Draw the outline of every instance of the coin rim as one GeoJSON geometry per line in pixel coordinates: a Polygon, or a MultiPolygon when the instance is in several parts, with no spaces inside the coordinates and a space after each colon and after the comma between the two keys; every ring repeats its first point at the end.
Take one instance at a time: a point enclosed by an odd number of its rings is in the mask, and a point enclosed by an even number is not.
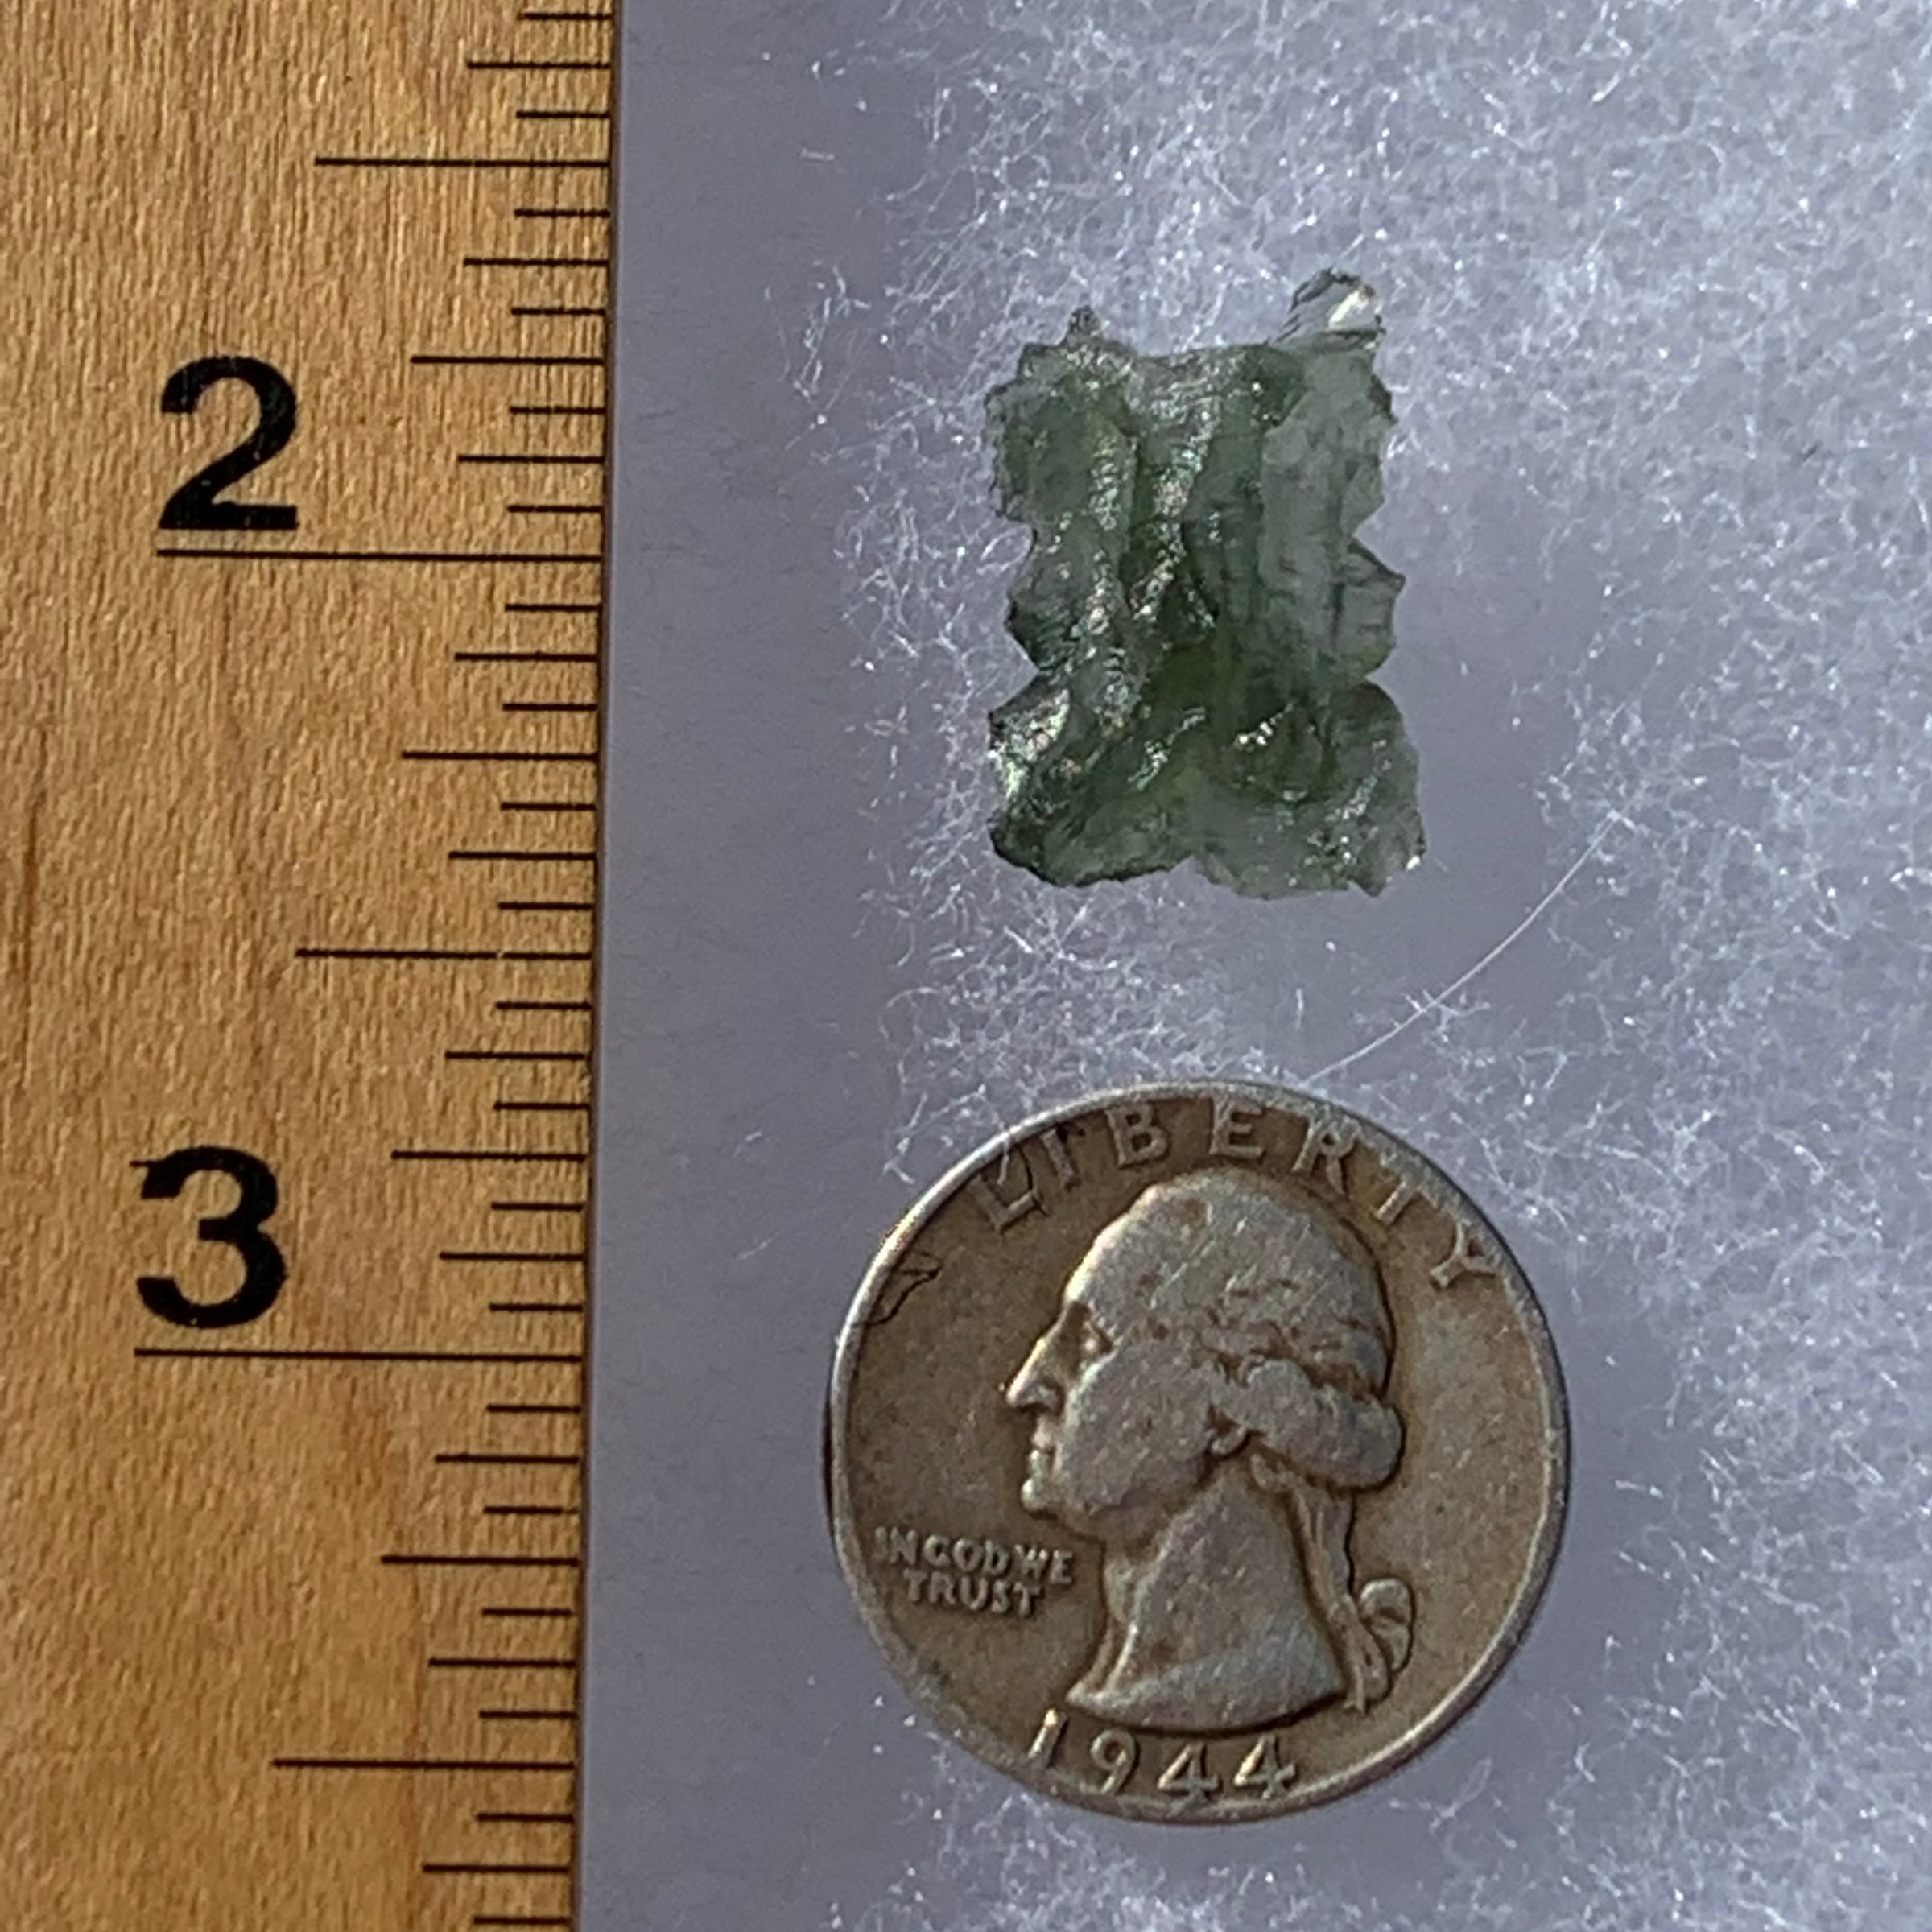
{"type": "Polygon", "coordinates": [[[1026,1787],[1107,1816],[1164,1824],[1228,1825],[1268,1822],[1341,1798],[1402,1767],[1447,1732],[1488,1690],[1539,1612],[1566,1528],[1571,1483],[1571,1437],[1567,1388],[1546,1315],[1519,1261],[1488,1217],[1439,1165],[1401,1137],[1340,1103],[1286,1087],[1239,1080],[1144,1083],[1099,1090],[1037,1113],[996,1136],[952,1166],[897,1220],[867,1269],[839,1331],[827,1401],[824,1470],[826,1505],[839,1561],[861,1618],[903,1690],[935,1726],[979,1759],[1026,1787]],[[1452,1691],[1408,1730],[1361,1762],[1238,1812],[1175,1810],[1146,1796],[1110,1796],[1029,1765],[1027,1757],[941,1689],[936,1670],[896,1630],[865,1564],[862,1540],[852,1510],[847,1442],[852,1382],[873,1308],[894,1269],[928,1220],[980,1170],[1046,1128],[1118,1104],[1189,1099],[1242,1099],[1306,1118],[1344,1115],[1373,1152],[1414,1164],[1442,1187],[1488,1243],[1530,1345],[1543,1401],[1546,1504],[1533,1543],[1527,1571],[1509,1610],[1472,1668],[1452,1691]]]}

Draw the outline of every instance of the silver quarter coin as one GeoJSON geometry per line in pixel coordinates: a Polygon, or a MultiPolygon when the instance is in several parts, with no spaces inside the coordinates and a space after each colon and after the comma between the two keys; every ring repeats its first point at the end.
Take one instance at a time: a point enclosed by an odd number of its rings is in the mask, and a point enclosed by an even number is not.
{"type": "Polygon", "coordinates": [[[828,1485],[837,1550],[866,1622],[915,1703],[980,1757],[1039,1790],[1110,1814],[1177,1823],[1252,1821],[1333,1798],[1397,1766],[1467,1711],[1521,1638],[1550,1569],[1563,1517],[1567,1455],[1563,1384],[1543,1317],[1518,1265],[1476,1207],[1433,1165],[1392,1135],[1331,1104],[1282,1090],[1208,1083],[1105,1094],[1015,1128],[937,1185],[894,1232],[865,1279],[840,1340],[831,1393],[828,1485]]]}

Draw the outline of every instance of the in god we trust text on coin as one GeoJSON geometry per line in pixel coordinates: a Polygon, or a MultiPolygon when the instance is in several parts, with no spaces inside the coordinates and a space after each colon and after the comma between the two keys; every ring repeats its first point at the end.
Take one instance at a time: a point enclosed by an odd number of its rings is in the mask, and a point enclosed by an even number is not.
{"type": "Polygon", "coordinates": [[[1100,1096],[1006,1135],[937,1187],[905,1221],[868,1274],[840,1340],[831,1397],[829,1487],[838,1550],[866,1620],[899,1677],[939,1724],[1001,1769],[1071,1801],[1132,1817],[1196,1822],[1261,1818],[1335,1797],[1395,1766],[1455,1719],[1492,1678],[1525,1627],[1558,1545],[1567,1467],[1563,1388],[1543,1319],[1517,1264],[1473,1204],[1414,1150],[1347,1111],[1284,1091],[1212,1084],[1100,1096]]]}

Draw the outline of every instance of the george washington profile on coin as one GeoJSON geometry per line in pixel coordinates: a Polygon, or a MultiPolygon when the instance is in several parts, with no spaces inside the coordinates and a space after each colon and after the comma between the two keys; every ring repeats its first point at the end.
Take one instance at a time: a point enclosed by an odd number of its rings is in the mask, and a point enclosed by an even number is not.
{"type": "Polygon", "coordinates": [[[1385,1397],[1393,1336],[1377,1265],[1369,1251],[1317,1203],[1295,1199],[1252,1171],[1211,1168],[1150,1187],[1096,1237],[1068,1280],[1053,1323],[1040,1335],[1006,1393],[1009,1404],[1034,1418],[1022,1503],[1102,1544],[1106,1629],[1094,1657],[1064,1701],[1112,1724],[1220,1733],[1275,1724],[1339,1695],[1360,1711],[1383,1698],[1409,1654],[1413,1599],[1405,1583],[1384,1576],[1354,1588],[1349,1542],[1356,1496],[1388,1482],[1402,1459],[1402,1423],[1385,1397]]]}
{"type": "Polygon", "coordinates": [[[868,1624],[912,1695],[947,1731],[1001,1769],[1077,1802],[1141,1818],[1197,1821],[1266,1816],[1335,1797],[1395,1766],[1455,1720],[1492,1679],[1526,1625],[1557,1548],[1567,1467],[1563,1392],[1546,1326],[1519,1266],[1476,1207],[1414,1150],[1362,1119],[1305,1096],[1257,1088],[1209,1085],[1105,1094],[1007,1134],[938,1186],[902,1224],[869,1274],[841,1336],[831,1398],[829,1491],[839,1553],[868,1624]]]}

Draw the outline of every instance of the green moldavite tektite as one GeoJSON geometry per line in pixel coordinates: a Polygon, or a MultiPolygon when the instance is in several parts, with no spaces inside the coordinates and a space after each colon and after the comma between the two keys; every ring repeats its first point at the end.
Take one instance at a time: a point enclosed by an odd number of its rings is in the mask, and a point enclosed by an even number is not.
{"type": "Polygon", "coordinates": [[[1024,348],[1017,377],[987,398],[1001,510],[1031,526],[1034,543],[1011,592],[1007,627],[1038,669],[1029,686],[991,714],[993,745],[1003,794],[992,834],[1001,854],[1054,885],[1122,879],[1195,861],[1209,877],[1254,896],[1356,884],[1373,893],[1422,852],[1414,756],[1394,703],[1368,679],[1392,650],[1393,605],[1402,581],[1353,536],[1382,501],[1379,464],[1394,421],[1373,359],[1382,332],[1373,291],[1355,278],[1329,271],[1297,291],[1282,332],[1269,341],[1152,357],[1105,335],[1090,310],[1076,312],[1062,341],[1024,348]]]}

